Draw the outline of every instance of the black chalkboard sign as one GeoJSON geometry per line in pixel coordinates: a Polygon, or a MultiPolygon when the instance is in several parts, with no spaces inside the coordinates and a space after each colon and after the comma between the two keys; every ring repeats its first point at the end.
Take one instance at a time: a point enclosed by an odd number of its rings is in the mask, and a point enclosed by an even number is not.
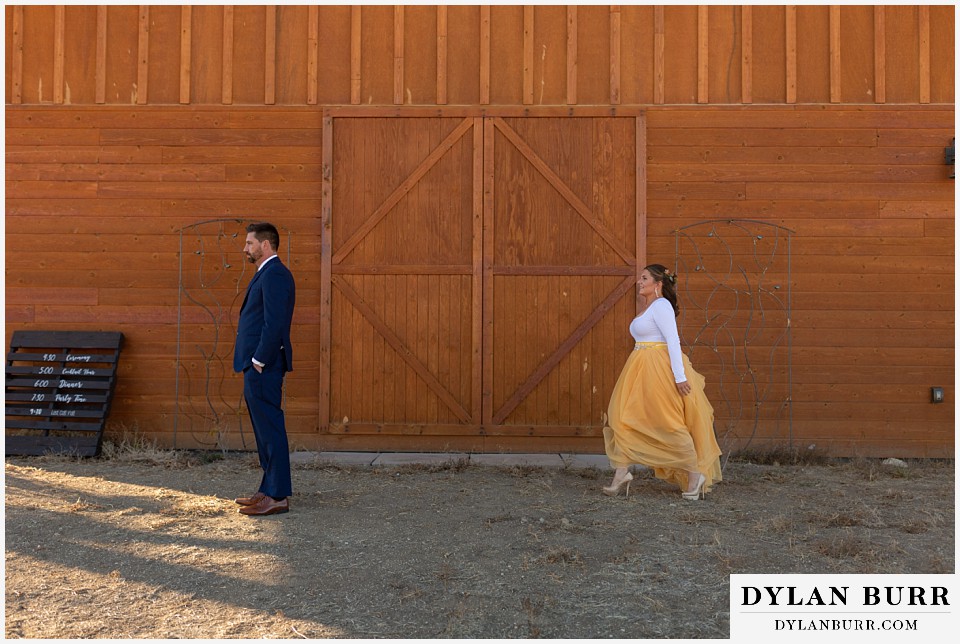
{"type": "Polygon", "coordinates": [[[36,331],[14,331],[7,359],[5,397],[5,455],[37,455],[47,453],[67,453],[83,456],[95,456],[100,454],[105,423],[113,397],[119,356],[124,336],[119,332],[36,331]]]}

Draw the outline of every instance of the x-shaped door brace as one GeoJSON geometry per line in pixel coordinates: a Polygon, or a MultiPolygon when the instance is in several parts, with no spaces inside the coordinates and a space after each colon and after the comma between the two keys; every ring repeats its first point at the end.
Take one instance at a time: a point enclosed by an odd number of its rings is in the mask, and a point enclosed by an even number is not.
{"type": "MultiPolygon", "coordinates": [[[[359,293],[340,276],[330,273],[331,282],[377,331],[404,362],[408,364],[447,407],[465,423],[483,424],[481,419],[475,417],[462,406],[451,393],[375,312],[359,293]]],[[[626,293],[634,285],[635,277],[631,271],[608,295],[604,300],[525,380],[509,399],[491,416],[490,423],[500,425],[514,410],[626,293]]],[[[547,164],[526,141],[500,117],[488,117],[493,124],[574,209],[578,214],[624,261],[629,268],[636,268],[635,256],[621,244],[613,233],[547,164]]],[[[475,124],[479,119],[467,117],[402,181],[359,228],[332,256],[332,265],[339,265],[400,201],[475,124]]],[[[482,186],[474,186],[475,191],[482,186]]]]}

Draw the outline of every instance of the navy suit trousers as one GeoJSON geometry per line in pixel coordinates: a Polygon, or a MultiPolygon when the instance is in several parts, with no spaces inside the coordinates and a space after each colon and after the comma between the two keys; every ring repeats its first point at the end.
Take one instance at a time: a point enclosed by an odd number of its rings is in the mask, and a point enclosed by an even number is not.
{"type": "Polygon", "coordinates": [[[259,491],[271,497],[280,498],[290,496],[292,492],[289,449],[282,407],[282,395],[285,366],[281,360],[272,366],[268,364],[261,373],[252,367],[244,369],[244,396],[251,420],[258,448],[260,464],[264,472],[259,491]]]}

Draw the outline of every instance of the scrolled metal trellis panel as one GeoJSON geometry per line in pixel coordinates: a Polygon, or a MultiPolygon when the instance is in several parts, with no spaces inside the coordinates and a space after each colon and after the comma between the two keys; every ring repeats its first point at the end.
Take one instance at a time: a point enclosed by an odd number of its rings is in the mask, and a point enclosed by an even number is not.
{"type": "MultiPolygon", "coordinates": [[[[238,381],[227,384],[231,373],[238,310],[252,272],[242,254],[246,225],[258,220],[234,218],[221,218],[196,222],[180,228],[175,396],[176,404],[173,427],[173,447],[177,446],[178,433],[183,423],[197,444],[209,447],[223,447],[223,436],[236,432],[240,437],[242,448],[248,447],[244,427],[242,386],[238,381]],[[185,337],[184,321],[187,316],[198,323],[189,337],[185,337]],[[195,243],[195,249],[184,248],[187,237],[195,243]],[[240,395],[235,404],[227,400],[234,395],[240,395]],[[231,246],[223,246],[229,238],[231,246]]],[[[286,245],[286,260],[289,265],[292,245],[290,231],[278,226],[283,234],[282,245],[286,245]]]]}
{"type": "Polygon", "coordinates": [[[679,280],[681,337],[695,368],[707,377],[707,394],[715,408],[718,439],[727,459],[733,449],[747,449],[755,438],[772,439],[773,443],[785,442],[793,449],[791,303],[791,238],[795,231],[769,222],[743,219],[714,219],[687,225],[675,230],[675,267],[679,280]]]}

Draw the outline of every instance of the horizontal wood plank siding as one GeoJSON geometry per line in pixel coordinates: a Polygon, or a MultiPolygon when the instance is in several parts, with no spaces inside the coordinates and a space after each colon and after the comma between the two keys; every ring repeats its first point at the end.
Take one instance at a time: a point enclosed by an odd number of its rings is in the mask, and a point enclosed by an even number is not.
{"type": "MultiPolygon", "coordinates": [[[[886,107],[662,108],[647,110],[647,255],[650,261],[672,261],[677,227],[711,218],[752,218],[796,230],[792,260],[795,440],[840,454],[944,456],[952,453],[952,405],[930,405],[929,387],[942,385],[953,400],[954,189],[943,163],[943,146],[952,134],[953,109],[886,107]],[[892,282],[914,294],[910,302],[891,297],[892,282]]],[[[552,438],[523,436],[527,406],[552,404],[536,397],[520,406],[510,436],[439,436],[410,428],[400,436],[386,425],[354,427],[349,433],[316,434],[319,377],[321,152],[322,117],[312,108],[103,108],[7,108],[6,221],[8,247],[34,245],[34,252],[7,254],[7,338],[18,328],[121,330],[127,338],[111,427],[136,428],[166,441],[173,438],[180,227],[220,216],[277,220],[290,230],[291,261],[299,288],[294,338],[298,348],[296,370],[290,375],[287,401],[292,443],[304,447],[404,449],[482,448],[541,449],[546,443],[589,452],[600,449],[599,426],[552,438]]],[[[448,295],[469,289],[470,253],[445,276],[416,275],[416,266],[401,267],[409,276],[363,275],[363,248],[346,277],[360,297],[393,293],[395,311],[406,310],[392,325],[443,303],[410,299],[423,286],[448,295]]],[[[402,422],[404,396],[435,406],[437,421],[460,422],[411,377],[407,388],[383,393],[383,418],[402,422]]],[[[359,354],[346,344],[346,331],[332,330],[342,356],[355,356],[358,371],[387,359],[372,326],[359,354]]],[[[200,310],[185,310],[180,315],[183,337],[202,336],[210,323],[200,310]]],[[[571,366],[561,364],[552,396],[577,378],[571,366]]],[[[470,344],[470,320],[462,319],[458,336],[441,340],[446,345],[470,344]]],[[[500,405],[517,375],[503,372],[493,398],[500,405]]],[[[446,382],[469,412],[470,382],[446,382]]],[[[524,299],[531,294],[511,293],[509,273],[502,274],[497,297],[524,299]]],[[[181,429],[176,441],[205,445],[210,436],[181,429]]],[[[504,309],[503,328],[525,324],[524,317],[504,309]]],[[[364,396],[362,383],[337,383],[337,391],[364,396]]],[[[539,361],[533,355],[516,357],[523,376],[539,361]]],[[[235,430],[219,438],[222,444],[243,447],[243,439],[235,430]]],[[[221,292],[230,301],[247,278],[227,284],[221,292]]],[[[428,358],[442,374],[448,369],[444,351],[428,358]]],[[[239,241],[228,240],[227,256],[239,266],[239,241]]],[[[238,397],[240,382],[227,372],[225,389],[238,397]]],[[[572,305],[585,306],[602,289],[582,293],[572,305]]],[[[616,328],[597,328],[592,333],[617,334],[616,328]]],[[[343,294],[336,290],[333,304],[344,306],[343,294]]],[[[626,325],[631,313],[615,310],[626,325]]],[[[606,365],[613,379],[619,365],[606,365]]],[[[371,204],[388,196],[370,194],[371,204]]],[[[336,408],[354,404],[338,398],[336,408]]],[[[184,368],[202,369],[195,360],[184,368]]]]}
{"type": "MultiPolygon", "coordinates": [[[[44,239],[36,255],[11,256],[7,276],[7,340],[16,328],[63,330],[121,330],[128,339],[121,361],[119,386],[109,425],[114,430],[140,430],[172,442],[176,400],[180,228],[200,221],[226,217],[273,220],[291,232],[281,240],[281,259],[289,262],[299,284],[294,340],[298,348],[296,371],[289,376],[286,393],[293,443],[315,430],[317,380],[315,331],[319,318],[319,216],[322,173],[319,152],[323,121],[316,110],[222,108],[186,114],[178,109],[105,107],[101,110],[45,109],[6,113],[10,130],[25,130],[30,146],[7,145],[6,231],[10,239],[44,239]],[[50,137],[29,136],[30,131],[60,133],[50,137]]],[[[232,307],[220,325],[226,349],[232,346],[231,330],[251,269],[242,274],[242,236],[221,240],[226,260],[232,267],[230,277],[208,291],[232,307]]],[[[206,341],[212,321],[200,308],[186,306],[179,320],[184,346],[206,341]]],[[[210,434],[181,425],[177,446],[211,446],[210,434]]],[[[197,247],[195,236],[186,236],[184,255],[189,260],[206,251],[211,270],[217,265],[215,249],[197,247]]],[[[237,404],[240,391],[228,363],[223,373],[228,399],[237,404]]],[[[205,366],[185,352],[184,374],[201,380],[205,366]]],[[[234,430],[223,443],[243,448],[240,434],[234,430]]],[[[190,402],[203,407],[202,396],[190,402]]],[[[246,426],[246,447],[252,437],[246,426]]]]}
{"type": "MultiPolygon", "coordinates": [[[[930,403],[930,387],[943,386],[953,401],[954,300],[954,186],[943,163],[943,149],[953,135],[953,110],[897,110],[887,109],[768,109],[674,108],[648,111],[648,257],[672,260],[676,248],[675,229],[697,221],[730,218],[752,219],[782,225],[796,232],[792,240],[793,435],[801,447],[813,445],[837,454],[948,456],[953,450],[953,408],[930,403]],[[903,303],[892,292],[902,290],[912,295],[903,303]],[[929,145],[909,145],[928,136],[929,145]],[[782,127],[769,127],[775,119],[782,127]]],[[[715,384],[720,372],[705,364],[702,371],[715,384]]],[[[787,275],[769,275],[771,280],[786,280],[787,275]]],[[[769,445],[765,438],[750,447],[769,445]]]]}

